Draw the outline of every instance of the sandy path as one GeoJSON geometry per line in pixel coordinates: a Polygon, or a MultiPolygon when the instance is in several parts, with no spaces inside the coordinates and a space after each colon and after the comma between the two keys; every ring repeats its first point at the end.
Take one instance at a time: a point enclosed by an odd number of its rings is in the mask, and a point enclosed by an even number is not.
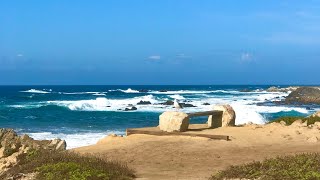
{"type": "Polygon", "coordinates": [[[137,176],[141,179],[207,179],[212,174],[231,165],[240,164],[271,157],[290,154],[308,152],[320,152],[320,142],[315,142],[316,137],[320,138],[320,130],[315,127],[312,128],[296,126],[283,126],[277,123],[272,125],[262,126],[251,125],[246,127],[234,127],[205,130],[202,133],[211,134],[222,134],[231,136],[231,141],[217,140],[212,140],[205,138],[194,137],[172,136],[133,135],[126,137],[113,137],[109,136],[103,139],[96,145],[78,148],[74,150],[81,153],[100,153],[109,158],[127,162],[130,167],[136,170],[137,176]]]}

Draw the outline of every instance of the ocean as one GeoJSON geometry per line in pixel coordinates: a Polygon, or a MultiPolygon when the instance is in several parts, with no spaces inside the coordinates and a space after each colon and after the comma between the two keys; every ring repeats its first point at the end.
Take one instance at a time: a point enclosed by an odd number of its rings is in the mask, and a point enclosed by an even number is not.
{"type": "MultiPolygon", "coordinates": [[[[86,145],[95,144],[100,138],[113,133],[124,135],[126,128],[134,128],[152,126],[158,126],[158,118],[161,113],[165,111],[173,110],[172,105],[162,105],[161,103],[171,100],[178,99],[179,101],[194,105],[195,107],[186,107],[181,111],[188,112],[210,110],[211,106],[215,104],[229,104],[236,110],[236,124],[241,124],[251,122],[261,124],[271,121],[278,117],[290,115],[295,116],[305,116],[311,114],[320,108],[318,107],[311,109],[304,107],[282,105],[278,105],[271,102],[283,100],[289,93],[287,92],[268,92],[264,91],[271,86],[260,86],[256,85],[244,86],[227,86],[217,85],[195,86],[102,86],[0,86],[0,128],[12,128],[20,134],[27,134],[36,139],[47,139],[60,138],[66,140],[68,149],[86,145]],[[135,106],[138,109],[134,111],[124,111],[125,107],[135,106]],[[137,105],[141,100],[150,102],[152,104],[142,105],[137,105]],[[208,103],[212,105],[204,105],[208,103]]],[[[207,119],[203,117],[191,119],[191,123],[205,123],[207,119]]]]}

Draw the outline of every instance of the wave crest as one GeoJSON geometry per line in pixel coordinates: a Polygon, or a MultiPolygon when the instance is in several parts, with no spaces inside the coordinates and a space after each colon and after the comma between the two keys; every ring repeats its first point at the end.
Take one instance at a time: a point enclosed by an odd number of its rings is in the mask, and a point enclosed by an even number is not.
{"type": "Polygon", "coordinates": [[[21,91],[19,92],[30,93],[36,93],[43,94],[52,93],[50,92],[49,92],[41,90],[33,89],[29,89],[31,90],[21,91]]]}

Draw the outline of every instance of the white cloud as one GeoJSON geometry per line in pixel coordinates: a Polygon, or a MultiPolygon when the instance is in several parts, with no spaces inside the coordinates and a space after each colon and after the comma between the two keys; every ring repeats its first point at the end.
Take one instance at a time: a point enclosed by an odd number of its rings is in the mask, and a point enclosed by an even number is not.
{"type": "MultiPolygon", "coordinates": [[[[272,34],[271,36],[264,38],[264,40],[270,43],[285,44],[294,44],[307,45],[311,45],[320,44],[320,38],[310,31],[309,34],[290,33],[280,33],[272,34]]],[[[318,25],[318,27],[311,27],[315,29],[319,28],[318,29],[320,28],[318,25]]]]}
{"type": "Polygon", "coordinates": [[[25,55],[21,54],[18,54],[15,56],[19,57],[23,57],[25,55]]]}
{"type": "Polygon", "coordinates": [[[153,60],[160,60],[161,58],[161,56],[159,55],[152,55],[148,57],[148,59],[153,60]]]}
{"type": "Polygon", "coordinates": [[[243,53],[241,55],[241,62],[251,62],[253,59],[253,55],[247,52],[243,53]]]}
{"type": "Polygon", "coordinates": [[[185,54],[181,53],[182,54],[177,54],[177,56],[175,57],[183,59],[190,58],[192,57],[185,54]]]}

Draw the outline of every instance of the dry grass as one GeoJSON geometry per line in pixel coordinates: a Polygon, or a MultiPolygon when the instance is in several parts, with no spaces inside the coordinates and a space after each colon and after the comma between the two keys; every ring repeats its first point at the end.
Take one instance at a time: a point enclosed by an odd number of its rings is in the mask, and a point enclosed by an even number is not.
{"type": "Polygon", "coordinates": [[[306,120],[308,125],[313,124],[316,122],[320,122],[320,117],[305,117],[293,116],[289,116],[287,117],[281,117],[276,119],[270,122],[279,122],[283,121],[286,122],[287,125],[290,125],[295,121],[299,119],[301,119],[304,123],[306,120]]]}
{"type": "Polygon", "coordinates": [[[261,162],[253,162],[248,164],[237,166],[232,166],[223,171],[221,171],[210,178],[210,180],[214,180],[235,179],[235,178],[242,179],[248,179],[271,180],[320,180],[320,154],[316,153],[314,154],[303,154],[291,156],[280,157],[271,159],[267,159],[261,162]]]}
{"type": "Polygon", "coordinates": [[[57,179],[80,180],[98,180],[121,179],[134,179],[134,171],[130,169],[125,165],[121,163],[113,161],[107,161],[104,159],[96,156],[88,155],[83,156],[73,152],[57,152],[45,150],[33,150],[26,154],[20,156],[18,165],[17,165],[12,168],[7,172],[0,177],[0,179],[4,179],[15,175],[19,173],[26,173],[37,172],[36,178],[39,179],[53,180],[57,179]]]}

